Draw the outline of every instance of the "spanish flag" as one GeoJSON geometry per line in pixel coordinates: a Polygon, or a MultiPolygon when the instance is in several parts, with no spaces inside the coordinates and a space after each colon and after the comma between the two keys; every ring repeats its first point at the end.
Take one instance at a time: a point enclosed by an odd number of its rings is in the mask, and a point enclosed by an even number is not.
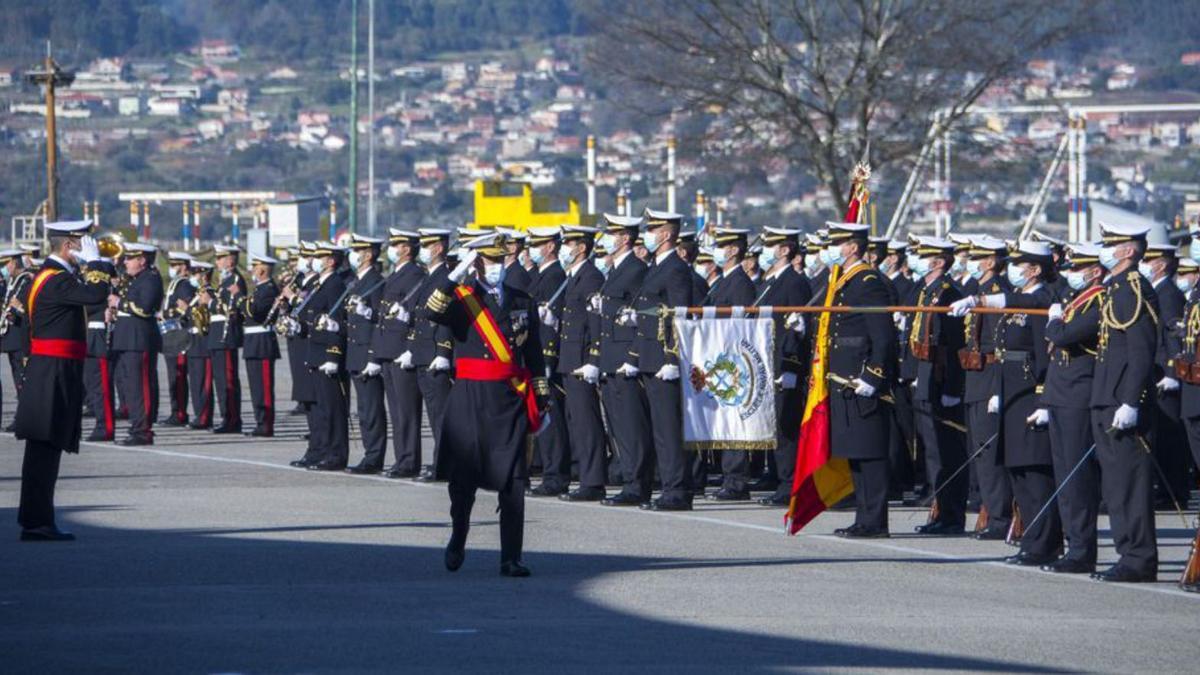
{"type": "MultiPolygon", "coordinates": [[[[853,487],[848,460],[831,457],[831,446],[829,420],[829,396],[827,379],[830,313],[822,313],[819,318],[810,373],[809,390],[801,425],[791,499],[785,521],[788,533],[794,535],[824,510],[852,493],[853,487]]],[[[824,306],[830,306],[839,281],[840,269],[835,266],[830,271],[824,306]]]]}

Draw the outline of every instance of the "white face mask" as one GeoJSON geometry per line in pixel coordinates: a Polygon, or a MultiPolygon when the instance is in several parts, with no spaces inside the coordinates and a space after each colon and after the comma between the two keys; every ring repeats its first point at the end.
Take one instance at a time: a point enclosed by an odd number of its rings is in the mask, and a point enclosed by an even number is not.
{"type": "Polygon", "coordinates": [[[1101,263],[1106,269],[1111,270],[1115,268],[1120,262],[1116,255],[1116,251],[1115,247],[1105,247],[1100,250],[1099,258],[1101,263]]]}
{"type": "Polygon", "coordinates": [[[594,264],[597,269],[603,274],[607,274],[609,267],[609,261],[607,257],[598,257],[594,259],[594,264]]]}
{"type": "Polygon", "coordinates": [[[398,264],[399,260],[399,254],[398,249],[393,247],[389,247],[386,254],[389,261],[394,265],[398,264]]]}
{"type": "Polygon", "coordinates": [[[1153,277],[1153,270],[1151,264],[1144,261],[1138,262],[1138,270],[1141,275],[1149,281],[1152,281],[1153,277]]]}
{"type": "Polygon", "coordinates": [[[534,264],[539,266],[545,261],[545,256],[541,248],[531,248],[528,253],[530,259],[534,264]]]}
{"type": "Polygon", "coordinates": [[[951,270],[951,274],[956,275],[961,275],[967,271],[967,265],[962,258],[956,257],[952,266],[951,270]]]}
{"type": "Polygon", "coordinates": [[[910,264],[911,269],[917,277],[923,277],[930,273],[931,269],[931,260],[927,258],[918,258],[913,261],[912,262],[916,264],[910,264]]]}
{"type": "Polygon", "coordinates": [[[180,275],[176,268],[172,267],[168,269],[168,275],[170,280],[175,280],[180,275]]]}
{"type": "Polygon", "coordinates": [[[977,280],[982,278],[983,272],[980,261],[974,260],[968,260],[966,267],[967,273],[973,278],[977,280]]]}
{"type": "Polygon", "coordinates": [[[428,266],[432,261],[432,253],[430,249],[426,248],[421,248],[418,253],[418,261],[422,264],[428,266]]]}
{"type": "Polygon", "coordinates": [[[728,260],[728,256],[726,250],[723,248],[718,248],[711,251],[714,263],[716,264],[718,268],[724,268],[724,267],[728,260]]]}
{"type": "Polygon", "coordinates": [[[840,245],[831,245],[826,249],[825,254],[826,263],[831,266],[835,265],[840,266],[845,263],[845,258],[840,245]]]}
{"type": "Polygon", "coordinates": [[[572,249],[565,244],[560,246],[557,252],[558,259],[561,265],[565,268],[567,268],[575,262],[575,255],[572,249]]]}
{"type": "Polygon", "coordinates": [[[189,279],[189,283],[195,288],[199,288],[201,282],[199,278],[193,277],[189,279]]]}
{"type": "Polygon", "coordinates": [[[357,251],[351,251],[349,254],[349,260],[351,267],[357,269],[360,265],[362,261],[361,254],[357,251]]]}
{"type": "Polygon", "coordinates": [[[1087,282],[1083,272],[1077,271],[1068,271],[1064,275],[1068,285],[1073,290],[1079,291],[1083,289],[1087,286],[1087,282]]]}
{"type": "Polygon", "coordinates": [[[484,268],[484,281],[494,287],[499,285],[503,279],[505,267],[502,263],[485,263],[484,268]]]}
{"type": "Polygon", "coordinates": [[[774,266],[777,259],[776,248],[765,248],[759,255],[759,265],[765,270],[769,269],[774,266]]]}
{"type": "Polygon", "coordinates": [[[605,250],[613,253],[616,249],[615,235],[609,234],[604,234],[599,238],[598,245],[605,250]]]}
{"type": "Polygon", "coordinates": [[[652,233],[643,238],[643,246],[653,255],[659,248],[661,244],[658,232],[652,233]]]}
{"type": "Polygon", "coordinates": [[[1178,289],[1186,295],[1190,292],[1193,286],[1193,280],[1185,277],[1176,277],[1175,282],[1178,289]]]}
{"type": "Polygon", "coordinates": [[[1193,261],[1200,262],[1200,241],[1194,239],[1189,245],[1189,256],[1193,261]]]}
{"type": "Polygon", "coordinates": [[[1016,288],[1022,288],[1026,285],[1025,269],[1019,265],[1010,265],[1007,269],[1007,274],[1009,282],[1016,288]]]}
{"type": "Polygon", "coordinates": [[[324,271],[324,259],[320,258],[314,257],[311,262],[311,268],[313,272],[319,274],[324,271]]]}
{"type": "Polygon", "coordinates": [[[805,269],[809,274],[811,276],[815,275],[821,268],[822,262],[819,255],[815,256],[810,255],[805,262],[805,269]]]}

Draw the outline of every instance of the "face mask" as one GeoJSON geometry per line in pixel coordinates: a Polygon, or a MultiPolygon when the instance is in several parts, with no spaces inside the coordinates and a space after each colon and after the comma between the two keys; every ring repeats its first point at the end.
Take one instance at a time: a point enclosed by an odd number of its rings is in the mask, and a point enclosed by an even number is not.
{"type": "Polygon", "coordinates": [[[595,267],[603,274],[607,274],[609,269],[609,263],[607,257],[603,257],[601,258],[595,258],[594,263],[595,267]]]}
{"type": "Polygon", "coordinates": [[[931,260],[924,258],[918,258],[912,262],[916,264],[910,265],[917,278],[924,277],[930,272],[931,264],[931,260]]]}
{"type": "MultiPolygon", "coordinates": [[[[175,280],[178,276],[178,271],[173,267],[168,269],[168,276],[170,280],[175,280]]],[[[8,268],[4,268],[6,272],[8,268]]]]}
{"type": "Polygon", "coordinates": [[[1111,270],[1115,268],[1120,262],[1115,253],[1116,249],[1112,247],[1107,247],[1100,250],[1099,260],[1106,269],[1111,270]]]}
{"type": "MultiPolygon", "coordinates": [[[[430,249],[422,248],[418,252],[418,261],[422,264],[428,266],[432,260],[432,254],[430,249]]],[[[391,257],[392,253],[389,253],[389,257],[391,257]]],[[[398,254],[396,254],[397,258],[398,254]]]]}
{"type": "Polygon", "coordinates": [[[707,278],[708,274],[706,265],[696,264],[692,266],[696,274],[703,278],[707,278]]]}
{"type": "Polygon", "coordinates": [[[805,269],[810,275],[814,275],[819,271],[821,264],[820,255],[813,257],[806,258],[805,269]]]}
{"type": "Polygon", "coordinates": [[[574,252],[565,245],[561,245],[557,252],[557,256],[560,263],[565,269],[569,267],[575,262],[574,252]]]}
{"type": "Polygon", "coordinates": [[[1026,282],[1025,273],[1025,269],[1017,265],[1011,265],[1006,269],[1009,282],[1015,287],[1018,288],[1024,287],[1026,282]]]}
{"type": "Polygon", "coordinates": [[[361,262],[361,255],[356,251],[351,251],[349,254],[349,261],[352,268],[358,268],[361,262]]]}
{"type": "Polygon", "coordinates": [[[716,249],[712,251],[712,256],[715,264],[720,268],[724,267],[728,259],[725,249],[716,249]]]}
{"type": "Polygon", "coordinates": [[[827,264],[831,266],[835,265],[839,266],[845,264],[845,257],[841,250],[840,246],[831,246],[827,248],[825,253],[827,264]]]}
{"type": "Polygon", "coordinates": [[[823,265],[827,267],[831,267],[833,263],[830,262],[828,256],[828,248],[823,248],[818,251],[817,257],[818,261],[823,265]]]}
{"type": "Polygon", "coordinates": [[[232,272],[231,271],[226,269],[222,269],[220,272],[220,275],[222,279],[226,279],[231,276],[232,272]]]}
{"type": "Polygon", "coordinates": [[[951,270],[951,275],[961,275],[967,271],[967,266],[962,259],[956,257],[952,265],[951,270]]]}
{"type": "Polygon", "coordinates": [[[906,263],[910,270],[915,272],[918,264],[919,258],[916,254],[906,254],[906,263]]]}
{"type": "Polygon", "coordinates": [[[388,259],[390,263],[394,265],[398,264],[399,260],[399,253],[397,249],[389,247],[386,253],[388,259]]]}
{"type": "Polygon", "coordinates": [[[966,265],[966,270],[969,275],[976,280],[981,279],[983,275],[983,271],[981,267],[981,263],[979,261],[969,260],[966,265]]]}
{"type": "Polygon", "coordinates": [[[1138,271],[1142,276],[1148,280],[1152,280],[1153,275],[1153,271],[1150,264],[1144,261],[1138,263],[1138,271]]]}
{"type": "Polygon", "coordinates": [[[499,285],[504,275],[504,265],[499,263],[489,264],[484,265],[484,279],[489,285],[494,287],[499,285]]]}
{"type": "Polygon", "coordinates": [[[1194,283],[1190,279],[1183,277],[1176,277],[1175,282],[1178,289],[1185,295],[1189,293],[1194,283]]]}
{"type": "Polygon", "coordinates": [[[193,278],[189,278],[189,283],[195,288],[199,288],[200,286],[200,280],[199,278],[191,277],[193,278]]]}
{"type": "Polygon", "coordinates": [[[660,248],[660,241],[656,235],[652,234],[650,236],[644,239],[644,246],[652,255],[660,248]]]}
{"type": "Polygon", "coordinates": [[[545,258],[543,251],[539,248],[529,249],[529,257],[532,262],[536,265],[540,265],[544,262],[545,258]]]}
{"type": "Polygon", "coordinates": [[[1069,271],[1064,274],[1070,289],[1078,291],[1084,289],[1087,285],[1086,278],[1082,272],[1074,271],[1069,271]]]}
{"type": "Polygon", "coordinates": [[[319,258],[313,258],[311,264],[311,268],[313,272],[319,274],[323,272],[324,268],[323,259],[319,258]]]}
{"type": "Polygon", "coordinates": [[[765,270],[773,267],[777,259],[776,253],[774,249],[765,249],[759,256],[759,265],[765,270]]]}
{"type": "Polygon", "coordinates": [[[607,251],[612,252],[616,250],[615,236],[611,234],[602,234],[598,241],[598,246],[607,251]]]}

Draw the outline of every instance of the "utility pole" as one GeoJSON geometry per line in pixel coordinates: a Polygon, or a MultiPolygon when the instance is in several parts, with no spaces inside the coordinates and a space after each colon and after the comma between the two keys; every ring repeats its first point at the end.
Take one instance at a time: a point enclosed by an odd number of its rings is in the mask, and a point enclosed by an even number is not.
{"type": "Polygon", "coordinates": [[[47,194],[45,214],[46,222],[56,221],[58,215],[57,182],[57,155],[55,93],[58,86],[69,87],[76,77],[73,72],[63,70],[52,58],[51,46],[48,40],[46,55],[41,69],[27,72],[26,77],[29,82],[45,87],[46,109],[46,158],[47,194]]]}
{"type": "MultiPolygon", "coordinates": [[[[349,167],[349,187],[350,191],[349,200],[348,226],[351,233],[356,232],[357,196],[358,179],[357,172],[357,124],[358,118],[357,95],[358,91],[357,82],[357,68],[358,64],[357,49],[358,0],[351,0],[351,25],[352,29],[351,40],[350,93],[350,110],[349,167]]],[[[335,237],[337,233],[330,231],[330,238],[335,237]]]]}
{"type": "Polygon", "coordinates": [[[374,99],[375,93],[374,79],[375,71],[375,0],[368,0],[368,66],[367,70],[368,80],[367,84],[368,96],[368,120],[369,124],[367,132],[368,148],[368,230],[371,235],[376,235],[376,218],[375,165],[374,99]]]}

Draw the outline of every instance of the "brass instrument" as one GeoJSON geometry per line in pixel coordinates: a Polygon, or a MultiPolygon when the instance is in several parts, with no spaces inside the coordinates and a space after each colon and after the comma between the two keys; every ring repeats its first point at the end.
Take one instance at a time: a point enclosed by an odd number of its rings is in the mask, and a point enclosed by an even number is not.
{"type": "Polygon", "coordinates": [[[97,246],[102,257],[115,261],[119,257],[123,255],[125,250],[123,236],[119,233],[108,233],[97,237],[97,246]]]}
{"type": "MultiPolygon", "coordinates": [[[[110,308],[106,310],[105,319],[105,340],[107,348],[111,349],[113,333],[115,329],[116,319],[116,310],[110,308]]],[[[112,286],[112,294],[116,295],[123,299],[129,282],[129,277],[123,274],[118,276],[117,281],[112,286]]]]}
{"type": "MultiPolygon", "coordinates": [[[[271,326],[275,325],[282,307],[289,303],[281,293],[276,299],[262,325],[271,326]]],[[[290,288],[299,292],[299,285],[296,281],[298,276],[295,272],[285,271],[280,277],[279,283],[285,289],[290,288]]]]}
{"type": "Polygon", "coordinates": [[[206,283],[199,287],[196,294],[189,303],[189,308],[192,326],[199,334],[207,335],[211,322],[211,311],[207,305],[200,303],[201,294],[206,293],[211,294],[211,287],[206,283]]]}
{"type": "Polygon", "coordinates": [[[15,298],[19,298],[24,286],[30,282],[32,275],[26,271],[24,271],[16,277],[9,286],[5,295],[3,309],[0,313],[0,336],[5,335],[9,330],[12,319],[13,310],[11,306],[11,301],[15,298]]]}

